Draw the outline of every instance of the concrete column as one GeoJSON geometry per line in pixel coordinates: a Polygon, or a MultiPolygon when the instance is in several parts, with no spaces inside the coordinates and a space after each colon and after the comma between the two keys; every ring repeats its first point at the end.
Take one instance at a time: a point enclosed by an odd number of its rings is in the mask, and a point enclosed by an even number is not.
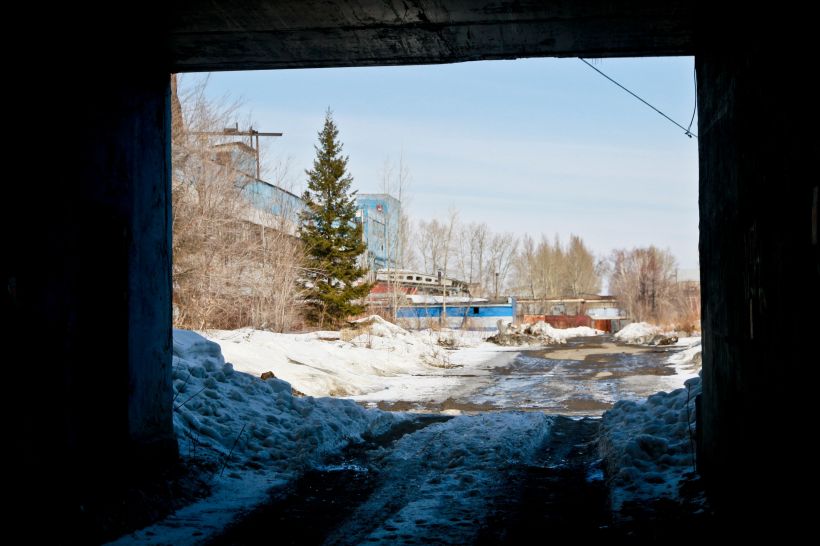
{"type": "Polygon", "coordinates": [[[820,119],[815,89],[799,57],[786,49],[780,52],[765,50],[757,33],[746,48],[736,44],[716,44],[696,59],[698,81],[700,174],[700,247],[704,344],[700,466],[723,510],[743,519],[743,525],[752,533],[761,526],[775,525],[785,532],[796,529],[783,521],[801,522],[801,504],[790,491],[813,480],[805,470],[814,466],[815,456],[805,447],[805,435],[817,427],[812,406],[818,367],[817,350],[809,347],[817,338],[820,280],[820,267],[817,228],[818,187],[817,160],[820,155],[817,123],[820,119]]]}
{"type": "Polygon", "coordinates": [[[75,71],[68,77],[54,77],[54,104],[43,104],[39,120],[50,122],[58,136],[27,143],[27,179],[20,179],[10,203],[29,220],[6,226],[10,260],[3,272],[5,285],[13,287],[4,294],[4,313],[13,340],[23,348],[29,359],[15,364],[16,388],[31,389],[31,399],[22,408],[21,455],[35,476],[54,476],[56,493],[81,498],[88,491],[128,479],[156,462],[167,462],[176,456],[171,407],[171,300],[170,104],[169,75],[163,71],[117,69],[116,73],[75,71]]]}

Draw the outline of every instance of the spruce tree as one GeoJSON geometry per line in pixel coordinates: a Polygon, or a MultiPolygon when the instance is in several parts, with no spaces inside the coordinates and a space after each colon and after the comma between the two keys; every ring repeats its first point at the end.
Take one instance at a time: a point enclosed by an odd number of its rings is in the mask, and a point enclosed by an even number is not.
{"type": "Polygon", "coordinates": [[[307,298],[308,304],[308,319],[322,326],[337,326],[347,317],[361,313],[365,307],[352,301],[366,297],[372,285],[361,281],[367,271],[358,265],[358,258],[366,249],[362,236],[362,226],[356,219],[355,191],[350,190],[352,178],[347,171],[348,156],[342,156],[342,144],[338,139],[338,130],[332,118],[332,111],[327,111],[323,128],[319,133],[319,143],[315,145],[316,155],[312,169],[306,171],[308,178],[308,189],[302,194],[306,207],[301,216],[300,235],[308,251],[307,278],[309,282],[307,298]]]}

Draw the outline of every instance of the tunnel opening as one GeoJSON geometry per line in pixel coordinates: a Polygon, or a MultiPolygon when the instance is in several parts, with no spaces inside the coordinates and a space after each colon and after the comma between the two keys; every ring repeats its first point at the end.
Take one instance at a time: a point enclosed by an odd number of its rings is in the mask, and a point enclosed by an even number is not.
{"type": "MultiPolygon", "coordinates": [[[[564,241],[553,247],[553,232],[538,236],[530,226],[523,231],[536,235],[535,246],[553,250],[547,259],[559,261],[570,252],[566,232],[578,232],[580,243],[604,228],[620,246],[630,248],[641,243],[669,246],[657,240],[662,227],[653,222],[662,215],[674,234],[685,231],[691,257],[695,260],[696,213],[695,143],[677,130],[669,132],[638,104],[618,102],[617,106],[590,108],[591,98],[582,88],[601,84],[596,93],[605,97],[618,91],[575,59],[559,61],[537,61],[381,69],[295,71],[211,76],[207,84],[217,86],[214,90],[203,89],[201,80],[180,78],[172,88],[172,113],[178,110],[191,138],[172,150],[174,162],[173,192],[194,192],[193,205],[204,201],[217,210],[199,209],[184,200],[186,195],[174,194],[174,236],[188,244],[192,234],[185,222],[192,222],[198,235],[214,230],[226,237],[201,252],[199,263],[190,248],[174,243],[174,314],[179,327],[197,330],[218,344],[234,371],[264,377],[270,372],[289,383],[293,391],[315,396],[349,397],[358,390],[364,393],[353,397],[360,404],[382,409],[451,415],[472,415],[485,411],[539,411],[572,417],[597,416],[620,400],[641,401],[654,392],[682,387],[685,380],[697,374],[697,362],[687,362],[687,371],[666,361],[684,347],[630,346],[610,338],[572,338],[550,349],[527,351],[512,361],[475,368],[458,362],[461,346],[491,333],[454,331],[449,338],[454,344],[442,369],[418,367],[416,354],[399,355],[400,346],[421,339],[403,330],[395,348],[383,337],[355,331],[348,334],[325,332],[322,339],[300,334],[294,323],[284,324],[284,335],[265,334],[264,317],[250,315],[241,303],[230,317],[231,295],[218,293],[239,286],[252,301],[255,287],[238,280],[256,257],[249,251],[236,251],[249,244],[268,250],[276,273],[295,266],[277,244],[292,244],[292,237],[276,241],[277,231],[292,236],[299,221],[285,205],[301,196],[305,182],[294,188],[260,175],[265,170],[281,177],[281,169],[264,169],[273,152],[261,153],[253,132],[283,131],[267,149],[285,148],[278,156],[297,155],[295,170],[299,179],[310,168],[317,129],[327,101],[333,106],[345,155],[349,155],[356,189],[369,195],[383,190],[382,156],[395,152],[396,146],[385,146],[390,136],[415,123],[400,140],[406,168],[420,171],[423,204],[412,212],[428,223],[437,213],[441,222],[449,211],[435,209],[434,203],[459,204],[463,227],[456,227],[459,239],[448,242],[451,266],[443,276],[466,280],[479,275],[468,268],[470,250],[459,249],[471,233],[517,230],[510,219],[532,213],[528,205],[538,201],[537,217],[531,225],[565,232],[564,241]],[[253,89],[257,98],[276,94],[278,104],[252,103],[246,107],[266,109],[266,119],[249,121],[250,130],[238,129],[234,111],[216,120],[208,114],[221,111],[201,97],[224,97],[225,90],[245,96],[253,89]],[[193,299],[214,302],[224,298],[226,309],[205,319],[186,298],[189,285],[210,287],[211,293],[193,299]],[[383,385],[361,370],[363,384],[343,378],[346,370],[357,370],[363,362],[336,354],[358,350],[374,362],[368,364],[389,381],[383,385]],[[399,398],[367,397],[368,392],[396,389],[395,370],[408,394],[399,398]],[[604,167],[587,172],[573,172],[583,159],[592,157],[604,167]],[[455,394],[442,395],[429,386],[436,382],[463,382],[463,388],[442,388],[455,394]],[[236,213],[251,236],[238,235],[226,223],[236,213]],[[304,98],[312,86],[328,89],[309,101],[297,104],[288,95],[304,98]],[[191,274],[196,262],[209,272],[193,283],[177,273],[191,274]],[[252,216],[231,198],[251,203],[254,209],[271,216],[252,216]],[[587,188],[580,196],[560,197],[570,184],[587,188]],[[644,200],[633,211],[626,202],[636,198],[661,201],[656,210],[644,200]],[[553,87],[524,105],[521,95],[546,87],[553,87]],[[504,213],[499,204],[507,202],[510,211],[487,226],[480,219],[504,213]],[[600,118],[631,107],[631,114],[608,121],[600,118]],[[464,90],[469,90],[471,104],[449,117],[464,99],[464,90]],[[490,104],[499,104],[517,99],[516,108],[499,107],[495,114],[490,104]],[[261,189],[280,192],[269,200],[258,199],[261,189]],[[475,90],[505,81],[480,98],[475,90]],[[214,199],[219,184],[234,195],[214,199]],[[240,264],[235,274],[222,271],[231,260],[240,264]],[[269,347],[282,347],[287,356],[285,361],[269,347]],[[464,141],[476,151],[470,156],[459,143],[464,141]],[[477,199],[484,192],[491,204],[489,208],[477,199]],[[642,136],[626,144],[626,132],[642,136]],[[608,149],[616,133],[621,147],[608,149]],[[458,176],[447,169],[447,164],[457,163],[458,176]],[[397,120],[383,113],[401,109],[397,120]],[[651,216],[638,225],[642,210],[651,216]],[[219,284],[219,277],[230,280],[233,286],[219,284]],[[575,143],[576,138],[590,143],[586,147],[575,143]],[[381,360],[392,361],[393,367],[383,367],[381,360]],[[203,157],[191,167],[190,157],[203,157]],[[230,331],[241,326],[255,330],[230,331]],[[227,149],[237,156],[224,158],[227,149]],[[205,117],[206,129],[196,116],[205,117]],[[564,120],[557,112],[568,111],[564,120]],[[628,239],[639,232],[641,239],[628,239]]],[[[201,456],[215,444],[234,453],[225,473],[239,477],[247,466],[292,465],[304,457],[296,447],[290,451],[290,461],[270,463],[266,457],[277,450],[269,447],[254,455],[253,440],[241,437],[247,425],[256,432],[262,416],[247,422],[226,416],[236,410],[227,404],[212,405],[217,393],[189,376],[188,355],[175,352],[174,380],[175,416],[184,415],[184,424],[177,423],[181,452],[186,456],[201,456]],[[226,431],[218,438],[211,433],[221,427],[226,431]]],[[[298,497],[325,480],[340,480],[335,492],[315,502],[350,504],[345,499],[361,496],[360,502],[371,502],[387,472],[363,474],[358,468],[369,468],[373,462],[365,456],[338,464],[346,469],[319,470],[280,502],[279,510],[299,502],[298,497]]],[[[656,96],[674,95],[679,114],[691,115],[694,101],[692,58],[684,59],[650,59],[598,63],[603,70],[613,65],[634,78],[639,70],[652,75],[656,96]],[[669,90],[680,85],[687,87],[685,92],[669,90]]],[[[576,294],[563,292],[566,280],[546,279],[561,292],[534,294],[516,322],[523,322],[523,315],[553,314],[546,307],[560,301],[564,317],[589,318],[579,300],[596,300],[600,279],[593,279],[576,294]]],[[[471,287],[470,296],[488,299],[511,296],[520,302],[528,299],[518,292],[537,271],[529,271],[522,260],[519,280],[510,272],[496,278],[492,265],[476,264],[488,273],[471,287]]],[[[300,523],[321,538],[332,531],[335,519],[324,525],[299,519],[300,508],[287,508],[288,515],[259,515],[258,524],[242,531],[244,542],[264,535],[258,526],[270,518],[292,519],[290,532],[313,536],[300,523]]],[[[541,478],[558,490],[564,481],[585,480],[595,463],[594,448],[589,446],[583,462],[573,462],[573,472],[557,479],[550,472],[541,478]]],[[[567,425],[567,444],[584,442],[596,434],[597,424],[586,423],[577,430],[567,425]]],[[[504,510],[512,512],[516,508],[517,488],[511,486],[504,510]]],[[[486,525],[487,540],[504,529],[501,520],[486,525]]],[[[691,472],[692,442],[684,437],[687,470],[691,472]]],[[[662,274],[665,281],[677,281],[678,268],[674,267],[662,274]]],[[[418,325],[387,316],[410,330],[418,325]]],[[[528,470],[513,480],[520,485],[527,481],[528,470]]],[[[430,276],[438,269],[434,266],[417,269],[430,276]]],[[[676,318],[656,316],[649,320],[673,322],[676,318]]],[[[662,305],[679,305],[677,295],[662,305]]],[[[506,258],[511,261],[518,252],[512,247],[506,258]]],[[[602,490],[600,483],[592,482],[597,496],[602,490]]],[[[410,241],[408,251],[417,249],[417,241],[410,241]]],[[[414,269],[394,263],[394,270],[414,269]]],[[[606,311],[617,304],[604,300],[606,311]]],[[[505,242],[516,248],[515,237],[505,242]]],[[[386,242],[378,239],[374,251],[386,242]]],[[[597,333],[586,325],[585,334],[597,333]]],[[[541,493],[534,489],[532,501],[541,493]]]]}
{"type": "MultiPolygon", "coordinates": [[[[196,179],[221,180],[234,195],[227,205],[207,197],[214,210],[192,208],[175,214],[176,239],[184,242],[207,230],[222,231],[227,217],[235,215],[250,227],[241,238],[232,233],[212,247],[194,251],[175,242],[176,269],[191,277],[200,260],[203,278],[175,280],[174,314],[177,327],[201,330],[246,327],[293,333],[305,327],[297,312],[275,324],[254,313],[258,307],[279,305],[294,310],[305,301],[296,274],[273,296],[256,282],[258,270],[247,265],[271,260],[271,285],[280,272],[305,266],[289,250],[297,234],[306,172],[311,164],[316,128],[305,122],[308,117],[319,123],[322,102],[336,103],[344,153],[350,157],[355,189],[366,194],[357,214],[367,216],[367,203],[413,177],[419,187],[411,209],[395,199],[396,219],[412,226],[403,234],[377,203],[368,220],[381,229],[365,231],[367,280],[376,281],[365,314],[377,313],[406,328],[419,329],[436,321],[402,318],[381,293],[376,271],[423,269],[428,275],[442,269],[440,245],[451,264],[445,273],[468,288],[451,288],[451,297],[488,302],[515,299],[516,309],[507,321],[523,325],[545,319],[560,327],[596,325],[613,334],[629,322],[648,320],[687,332],[699,329],[699,278],[694,238],[697,231],[695,143],[625,95],[609,97],[619,91],[575,60],[534,60],[458,65],[210,75],[206,92],[202,78],[179,84],[173,108],[190,117],[197,150],[187,144],[173,157],[201,154],[215,167],[209,174],[197,163],[191,173],[175,172],[174,191],[191,191],[196,179]],[[224,97],[227,91],[245,95],[250,91],[266,113],[240,132],[231,101],[209,132],[198,126],[203,108],[220,109],[201,97],[224,97]],[[628,302],[600,294],[616,263],[622,271],[619,288],[628,302]],[[275,123],[285,132],[260,153],[257,132],[275,123]],[[221,155],[230,146],[245,164],[228,166],[221,155]],[[454,227],[448,239],[434,229],[450,220],[454,227]],[[197,308],[194,301],[208,301],[212,316],[197,308]],[[401,156],[402,166],[388,164],[390,155],[401,156]],[[682,265],[668,247],[684,252],[682,265]],[[282,157],[291,162],[289,174],[281,165],[282,157]],[[237,261],[233,272],[219,269],[237,261]],[[598,167],[583,167],[591,157],[598,167]],[[639,272],[657,266],[646,278],[639,272]],[[595,102],[592,92],[608,98],[595,102]],[[207,286],[201,295],[187,293],[207,286]]],[[[566,375],[579,382],[627,380],[601,401],[582,394],[570,405],[605,408],[623,397],[641,399],[651,393],[684,385],[641,383],[642,374],[677,377],[660,343],[671,343],[656,331],[643,335],[657,345],[645,366],[632,369],[639,357],[621,358],[614,344],[609,354],[600,348],[572,357],[588,366],[566,375]]],[[[694,118],[693,59],[616,61],[622,73],[637,78],[640,65],[651,78],[648,91],[674,105],[679,116],[694,118]]],[[[482,307],[451,308],[448,325],[465,330],[495,330],[495,319],[482,319],[482,307]]],[[[396,291],[406,309],[424,296],[407,296],[406,289],[381,282],[396,291]]],[[[334,390],[312,390],[286,374],[296,388],[318,396],[334,390]]],[[[395,407],[413,407],[412,400],[396,400],[395,407]]],[[[339,386],[335,392],[356,391],[356,386],[339,386]]]]}

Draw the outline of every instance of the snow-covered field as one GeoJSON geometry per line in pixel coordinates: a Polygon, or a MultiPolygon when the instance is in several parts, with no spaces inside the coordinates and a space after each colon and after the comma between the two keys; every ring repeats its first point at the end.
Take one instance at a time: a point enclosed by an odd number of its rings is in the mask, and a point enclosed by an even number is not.
{"type": "Polygon", "coordinates": [[[331,396],[370,401],[425,400],[440,401],[459,394],[463,391],[465,370],[476,376],[489,375],[491,368],[505,365],[516,356],[516,348],[501,349],[495,345],[484,341],[481,332],[426,331],[410,332],[376,317],[359,331],[353,330],[346,342],[337,333],[283,334],[247,329],[231,331],[209,331],[206,335],[220,345],[225,358],[233,364],[236,370],[259,376],[268,371],[289,382],[299,391],[312,396],[331,396]],[[449,350],[442,345],[458,349],[449,350]]]}
{"type": "MultiPolygon", "coordinates": [[[[549,353],[542,358],[521,354],[539,348],[531,346],[503,347],[484,341],[485,333],[464,331],[408,331],[377,317],[369,317],[350,331],[303,334],[280,334],[247,329],[232,331],[209,331],[206,335],[219,344],[225,357],[237,370],[258,376],[269,371],[292,384],[295,389],[308,395],[343,397],[364,403],[422,411],[434,410],[447,402],[449,406],[518,409],[548,409],[553,412],[572,412],[572,407],[577,408],[577,414],[598,415],[619,399],[640,399],[657,391],[677,389],[700,368],[691,366],[686,352],[673,354],[672,369],[659,371],[651,366],[635,370],[643,348],[620,348],[610,343],[594,351],[611,354],[613,361],[605,365],[596,359],[578,363],[572,354],[586,349],[568,349],[567,356],[549,353]]],[[[545,337],[556,341],[551,347],[563,347],[574,338],[601,334],[590,328],[556,329],[545,323],[534,324],[545,337]]],[[[682,338],[670,351],[699,343],[699,338],[682,338]]],[[[665,367],[664,356],[652,356],[665,367]]],[[[642,335],[644,326],[640,325],[632,331],[642,335]]]]}
{"type": "MultiPolygon", "coordinates": [[[[501,347],[483,340],[489,333],[465,331],[407,331],[378,317],[370,317],[361,321],[361,328],[354,328],[347,336],[334,332],[318,332],[307,334],[283,334],[247,329],[231,331],[208,331],[205,335],[220,345],[225,358],[233,364],[236,370],[259,376],[269,371],[292,384],[297,390],[311,396],[334,396],[369,402],[421,401],[436,402],[463,397],[470,392],[488,385],[494,370],[510,365],[520,351],[534,347],[501,347]]],[[[542,328],[550,337],[562,341],[601,333],[590,328],[555,329],[545,323],[542,328]]]]}

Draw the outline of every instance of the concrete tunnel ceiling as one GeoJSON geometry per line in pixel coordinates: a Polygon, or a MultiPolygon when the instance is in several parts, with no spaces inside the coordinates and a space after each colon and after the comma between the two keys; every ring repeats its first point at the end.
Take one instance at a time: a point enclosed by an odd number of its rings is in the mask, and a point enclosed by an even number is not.
{"type": "Polygon", "coordinates": [[[169,46],[170,65],[175,72],[438,63],[545,56],[572,56],[601,57],[694,55],[694,1],[627,0],[619,2],[600,0],[511,1],[429,0],[364,0],[345,2],[335,0],[272,1],[258,0],[181,1],[172,10],[169,46]]]}

